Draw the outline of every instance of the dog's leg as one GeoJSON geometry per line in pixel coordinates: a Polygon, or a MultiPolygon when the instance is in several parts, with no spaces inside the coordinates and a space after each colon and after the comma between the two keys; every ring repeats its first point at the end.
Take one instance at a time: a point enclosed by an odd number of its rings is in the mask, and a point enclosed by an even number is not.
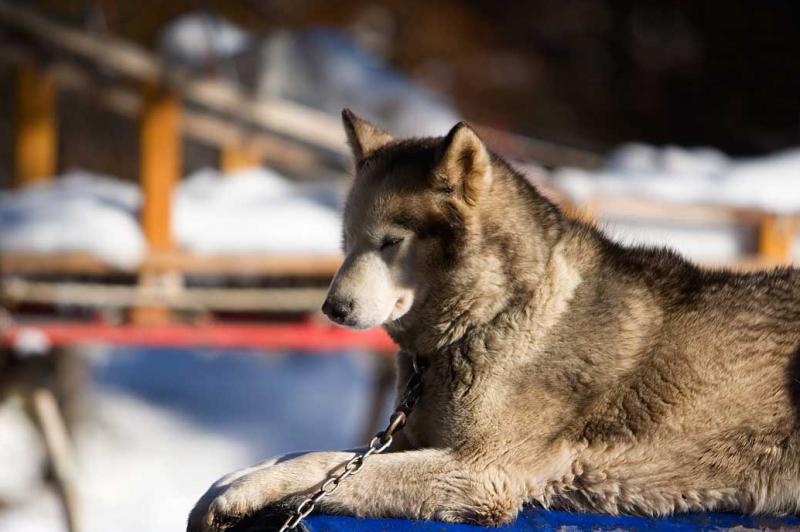
{"type": "MultiPolygon", "coordinates": [[[[321,500],[317,507],[320,511],[361,516],[388,516],[461,522],[465,521],[496,525],[511,520],[521,508],[525,498],[524,489],[502,470],[494,467],[467,466],[446,450],[424,449],[376,455],[368,458],[360,472],[344,481],[336,492],[321,500]]],[[[217,531],[264,508],[279,505],[290,510],[318,488],[322,481],[342,471],[344,465],[354,454],[345,452],[304,453],[287,460],[278,459],[270,465],[247,470],[221,480],[200,500],[190,516],[189,527],[190,532],[217,531]]]]}

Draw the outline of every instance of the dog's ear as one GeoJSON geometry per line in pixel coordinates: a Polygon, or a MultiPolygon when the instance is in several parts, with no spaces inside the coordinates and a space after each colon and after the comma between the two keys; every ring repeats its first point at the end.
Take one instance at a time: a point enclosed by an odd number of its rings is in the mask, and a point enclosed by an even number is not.
{"type": "Polygon", "coordinates": [[[471,127],[463,121],[453,127],[443,141],[441,158],[437,171],[437,178],[446,182],[441,184],[460,193],[467,204],[476,205],[482,194],[490,187],[492,180],[492,172],[491,157],[488,150],[481,140],[471,127]]]}
{"type": "Polygon", "coordinates": [[[392,141],[393,137],[386,131],[357,116],[347,108],[342,111],[342,118],[349,145],[350,145],[357,164],[367,157],[376,150],[392,141]]]}

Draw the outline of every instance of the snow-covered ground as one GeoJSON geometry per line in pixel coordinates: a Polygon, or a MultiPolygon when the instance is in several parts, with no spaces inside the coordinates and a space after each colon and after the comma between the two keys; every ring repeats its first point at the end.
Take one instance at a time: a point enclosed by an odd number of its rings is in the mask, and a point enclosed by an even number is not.
{"type": "MultiPolygon", "coordinates": [[[[341,192],[336,184],[303,185],[295,183],[268,168],[254,168],[225,175],[213,169],[201,170],[183,179],[174,192],[172,229],[180,248],[203,253],[285,253],[298,252],[326,255],[338,253],[341,239],[338,197],[341,192]]],[[[0,250],[38,252],[87,252],[121,268],[132,269],[142,260],[147,246],[137,220],[142,198],[138,187],[134,184],[76,169],[55,179],[51,184],[30,186],[21,190],[0,194],[0,250]]]]}
{"type": "MultiPolygon", "coordinates": [[[[225,473],[276,454],[305,449],[336,449],[352,447],[360,438],[369,395],[371,358],[355,353],[324,356],[301,354],[225,353],[130,349],[96,352],[102,355],[92,357],[93,376],[84,420],[77,427],[76,444],[79,466],[79,493],[86,532],[172,532],[183,529],[191,506],[213,480],[225,473]]],[[[0,530],[12,532],[57,532],[65,529],[56,497],[39,483],[41,448],[17,404],[9,401],[0,410],[0,498],[12,503],[0,512],[0,530]]]]}

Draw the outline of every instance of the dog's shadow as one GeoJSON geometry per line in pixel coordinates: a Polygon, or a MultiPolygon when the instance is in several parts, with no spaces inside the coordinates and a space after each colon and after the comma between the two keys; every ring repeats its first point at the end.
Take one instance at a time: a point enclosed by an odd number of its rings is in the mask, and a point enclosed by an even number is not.
{"type": "MultiPolygon", "coordinates": [[[[230,527],[225,529],[225,532],[277,532],[286,521],[292,510],[284,506],[279,506],[275,507],[268,507],[261,510],[253,515],[243,519],[230,527]]],[[[302,523],[292,530],[298,532],[308,532],[308,528],[302,523]]]]}

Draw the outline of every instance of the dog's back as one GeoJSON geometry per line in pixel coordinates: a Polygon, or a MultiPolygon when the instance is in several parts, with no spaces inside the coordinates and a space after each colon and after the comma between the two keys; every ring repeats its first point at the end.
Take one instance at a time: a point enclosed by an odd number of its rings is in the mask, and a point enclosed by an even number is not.
{"type": "Polygon", "coordinates": [[[800,507],[800,434],[797,423],[800,382],[800,270],[785,268],[753,273],[701,269],[668,250],[624,247],[613,243],[593,229],[567,219],[580,239],[590,239],[596,252],[585,255],[582,281],[570,304],[570,319],[562,321],[554,335],[552,355],[536,369],[546,374],[555,394],[565,391],[578,406],[566,433],[581,450],[575,464],[580,473],[564,483],[554,500],[567,507],[615,512],[632,511],[660,514],[678,510],[728,508],[756,511],[797,511],[800,507]]]}

